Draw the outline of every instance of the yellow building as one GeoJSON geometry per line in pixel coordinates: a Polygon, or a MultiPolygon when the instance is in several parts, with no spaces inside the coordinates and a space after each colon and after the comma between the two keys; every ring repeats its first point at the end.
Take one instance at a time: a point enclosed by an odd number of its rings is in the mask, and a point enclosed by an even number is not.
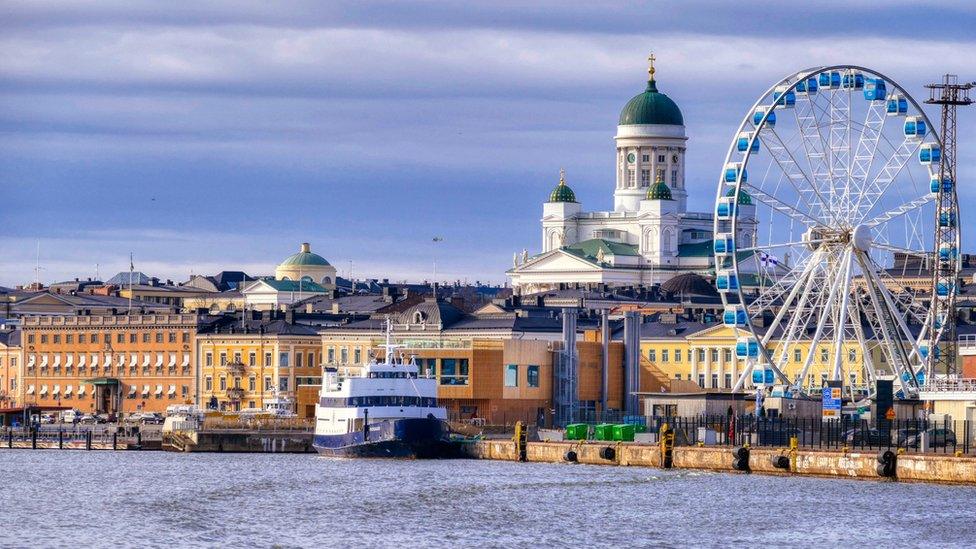
{"type": "MultiPolygon", "coordinates": [[[[321,386],[322,372],[321,340],[315,329],[307,326],[289,323],[282,319],[261,321],[253,320],[240,321],[229,317],[201,330],[197,338],[198,405],[205,407],[235,411],[246,409],[264,408],[268,400],[277,397],[290,399],[295,403],[299,387],[305,385],[321,386]]],[[[297,409],[299,415],[306,415],[304,409],[297,409]]]]}
{"type": "Polygon", "coordinates": [[[20,338],[21,332],[16,330],[1,330],[0,335],[0,409],[17,407],[23,403],[18,397],[18,388],[21,375],[22,355],[22,348],[20,344],[20,338]]]}

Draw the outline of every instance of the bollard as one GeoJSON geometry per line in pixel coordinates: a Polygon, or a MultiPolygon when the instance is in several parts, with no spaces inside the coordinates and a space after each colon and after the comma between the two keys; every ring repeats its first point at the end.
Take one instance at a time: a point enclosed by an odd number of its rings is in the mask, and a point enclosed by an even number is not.
{"type": "Polygon", "coordinates": [[[795,436],[790,437],[789,458],[789,468],[791,472],[796,472],[797,468],[798,442],[798,438],[799,437],[795,436]]]}
{"type": "Polygon", "coordinates": [[[527,435],[525,427],[521,421],[517,421],[515,425],[515,434],[513,438],[516,445],[516,460],[520,462],[525,462],[527,459],[527,435]]]}
{"type": "Polygon", "coordinates": [[[665,469],[669,469],[673,467],[673,454],[675,435],[674,437],[674,432],[667,423],[663,423],[659,431],[661,458],[661,467],[665,469]]]}
{"type": "Polygon", "coordinates": [[[888,478],[894,478],[896,475],[896,469],[897,455],[890,450],[879,452],[877,458],[878,464],[876,470],[879,477],[888,478]]]}
{"type": "Polygon", "coordinates": [[[37,429],[33,429],[31,432],[32,448],[33,449],[37,449],[37,429]]]}
{"type": "Polygon", "coordinates": [[[92,431],[88,430],[86,434],[86,449],[88,450],[92,450],[92,431]]]}
{"type": "Polygon", "coordinates": [[[749,465],[749,459],[750,453],[749,448],[742,446],[732,449],[733,458],[732,465],[733,469],[738,471],[747,472],[750,470],[749,465]]]}
{"type": "Polygon", "coordinates": [[[599,452],[599,456],[603,459],[610,461],[614,460],[616,456],[616,450],[612,447],[602,447],[599,452]]]}
{"type": "Polygon", "coordinates": [[[113,450],[117,450],[117,441],[118,435],[117,431],[113,433],[112,440],[112,448],[113,450]]]}
{"type": "Polygon", "coordinates": [[[8,432],[8,448],[12,448],[13,434],[13,429],[11,428],[8,432]]]}
{"type": "Polygon", "coordinates": [[[573,450],[568,450],[564,455],[564,460],[568,462],[573,463],[577,462],[578,458],[577,452],[573,450]]]}
{"type": "Polygon", "coordinates": [[[63,431],[59,428],[58,435],[58,439],[59,449],[63,449],[63,431]]]}

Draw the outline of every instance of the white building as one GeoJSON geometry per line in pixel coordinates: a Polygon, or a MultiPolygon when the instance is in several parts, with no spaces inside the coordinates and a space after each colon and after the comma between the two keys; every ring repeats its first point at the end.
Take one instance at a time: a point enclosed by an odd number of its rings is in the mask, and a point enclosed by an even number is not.
{"type": "MultiPolygon", "coordinates": [[[[516,255],[512,269],[507,272],[517,292],[528,293],[547,290],[562,284],[606,284],[612,286],[648,285],[662,282],[681,272],[695,272],[707,276],[713,274],[712,243],[713,217],[711,212],[688,212],[685,167],[687,139],[682,113],[674,101],[658,90],[651,64],[646,90],[629,100],[621,111],[615,137],[616,147],[614,211],[584,211],[563,176],[543,206],[542,231],[542,252],[532,257],[516,255]]],[[[751,197],[743,191],[739,196],[737,242],[744,248],[752,243],[756,224],[751,197]]],[[[715,185],[700,185],[696,192],[713,193],[715,185]]]]}

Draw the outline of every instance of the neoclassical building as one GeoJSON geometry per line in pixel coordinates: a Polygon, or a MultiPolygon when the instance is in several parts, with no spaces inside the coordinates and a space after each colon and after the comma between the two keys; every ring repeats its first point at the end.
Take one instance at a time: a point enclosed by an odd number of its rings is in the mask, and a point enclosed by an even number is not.
{"type": "MultiPolygon", "coordinates": [[[[649,285],[662,282],[681,272],[694,272],[708,276],[713,272],[712,247],[713,214],[709,212],[688,212],[685,163],[687,142],[683,116],[677,104],[658,89],[651,63],[646,89],[627,102],[620,113],[615,137],[616,153],[613,211],[585,211],[566,181],[564,172],[543,207],[542,228],[542,252],[532,257],[526,252],[516,256],[508,273],[517,292],[529,293],[551,289],[561,284],[607,284],[611,286],[649,285]]],[[[746,247],[752,241],[756,225],[755,210],[749,195],[741,192],[738,199],[739,244],[746,247]]],[[[696,192],[713,193],[714,185],[701,184],[696,192]]]]}
{"type": "Polygon", "coordinates": [[[335,288],[336,270],[326,259],[310,250],[310,243],[301,243],[300,251],[288,257],[275,268],[275,280],[314,282],[330,290],[335,288]]]}

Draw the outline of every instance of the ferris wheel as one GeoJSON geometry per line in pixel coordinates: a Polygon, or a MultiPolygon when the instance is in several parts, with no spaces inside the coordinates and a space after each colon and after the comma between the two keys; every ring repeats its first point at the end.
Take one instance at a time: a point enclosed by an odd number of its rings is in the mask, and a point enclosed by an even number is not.
{"type": "Polygon", "coordinates": [[[904,396],[916,396],[925,376],[931,374],[945,326],[952,322],[956,279],[960,267],[959,214],[954,181],[939,178],[941,146],[935,129],[914,99],[889,77],[862,67],[843,65],[810,69],[791,74],[766,90],[742,121],[730,145],[717,190],[713,232],[716,281],[724,306],[723,323],[739,329],[735,356],[744,364],[734,389],[786,385],[796,392],[818,392],[827,380],[841,381],[853,396],[866,395],[877,379],[889,376],[904,396]]]}

